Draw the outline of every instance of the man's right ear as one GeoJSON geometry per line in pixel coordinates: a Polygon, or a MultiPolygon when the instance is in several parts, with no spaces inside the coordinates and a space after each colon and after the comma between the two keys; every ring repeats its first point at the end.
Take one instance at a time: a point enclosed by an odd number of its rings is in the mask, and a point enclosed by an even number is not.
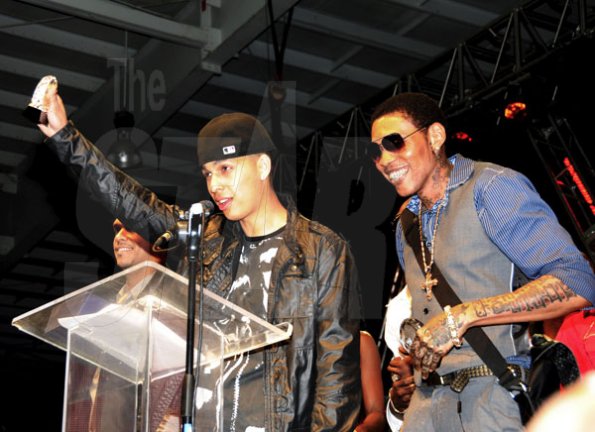
{"type": "Polygon", "coordinates": [[[429,141],[433,151],[437,155],[440,149],[446,141],[446,131],[445,127],[441,123],[435,122],[428,127],[428,131],[429,141]]]}
{"type": "Polygon", "coordinates": [[[271,169],[272,163],[271,158],[266,154],[261,154],[257,162],[258,172],[259,170],[259,176],[261,180],[265,180],[270,173],[271,173],[271,169]]]}

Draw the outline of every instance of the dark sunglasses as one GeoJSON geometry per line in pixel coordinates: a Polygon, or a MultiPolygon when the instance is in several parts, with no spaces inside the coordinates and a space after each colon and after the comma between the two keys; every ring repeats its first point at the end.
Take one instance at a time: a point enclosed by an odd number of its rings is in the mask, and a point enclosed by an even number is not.
{"type": "Polygon", "coordinates": [[[369,142],[366,150],[369,157],[371,157],[373,161],[377,161],[380,157],[382,152],[382,147],[386,151],[391,152],[395,152],[401,150],[404,146],[407,139],[417,133],[427,128],[429,126],[424,126],[417,129],[404,137],[398,133],[393,133],[386,136],[382,138],[381,143],[372,142],[372,141],[369,142]]]}

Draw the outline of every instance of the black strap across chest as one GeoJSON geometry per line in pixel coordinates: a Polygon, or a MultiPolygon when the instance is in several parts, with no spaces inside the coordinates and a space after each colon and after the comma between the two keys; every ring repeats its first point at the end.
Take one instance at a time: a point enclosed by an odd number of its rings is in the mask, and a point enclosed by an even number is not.
{"type": "MultiPolygon", "coordinates": [[[[506,361],[481,327],[472,327],[465,333],[464,338],[482,360],[492,371],[494,375],[498,377],[500,384],[507,388],[516,379],[515,375],[508,366],[506,361]]],[[[406,208],[401,214],[400,218],[405,238],[407,242],[414,252],[418,263],[424,274],[424,267],[421,249],[422,246],[417,228],[421,222],[417,216],[406,208]]],[[[434,262],[432,270],[432,277],[436,279],[438,283],[432,292],[441,306],[449,305],[453,306],[462,303],[460,299],[446,280],[435,262],[434,262]]],[[[430,254],[424,242],[423,246],[428,254],[430,254]]],[[[410,291],[419,288],[409,286],[410,291]]]]}

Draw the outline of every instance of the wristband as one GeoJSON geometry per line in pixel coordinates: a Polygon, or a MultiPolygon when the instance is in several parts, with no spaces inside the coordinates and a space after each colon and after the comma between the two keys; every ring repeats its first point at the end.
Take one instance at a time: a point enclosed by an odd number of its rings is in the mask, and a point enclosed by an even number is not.
{"type": "Polygon", "coordinates": [[[406,408],[402,410],[402,411],[395,407],[395,406],[393,403],[391,395],[391,394],[390,390],[388,395],[389,403],[389,407],[390,409],[394,414],[401,415],[401,416],[405,414],[406,408]]]}
{"type": "Polygon", "coordinates": [[[451,308],[448,304],[444,307],[444,311],[446,315],[446,321],[447,327],[449,331],[451,340],[456,348],[460,348],[462,346],[462,342],[458,335],[456,326],[454,318],[451,312],[451,308]]]}

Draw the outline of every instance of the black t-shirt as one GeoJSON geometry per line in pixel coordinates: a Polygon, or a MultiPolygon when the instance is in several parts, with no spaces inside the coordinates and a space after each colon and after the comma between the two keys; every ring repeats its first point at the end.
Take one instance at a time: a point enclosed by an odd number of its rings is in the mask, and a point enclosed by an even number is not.
{"type": "MultiPolygon", "coordinates": [[[[224,410],[224,431],[253,432],[264,431],[264,358],[262,349],[247,352],[225,361],[224,382],[225,405],[224,410]]],[[[244,237],[236,275],[227,299],[242,308],[264,319],[267,319],[267,307],[271,275],[274,260],[279,247],[283,243],[282,232],[284,228],[266,236],[256,237],[244,237]]],[[[250,327],[242,327],[242,332],[250,332],[250,327]]]]}

